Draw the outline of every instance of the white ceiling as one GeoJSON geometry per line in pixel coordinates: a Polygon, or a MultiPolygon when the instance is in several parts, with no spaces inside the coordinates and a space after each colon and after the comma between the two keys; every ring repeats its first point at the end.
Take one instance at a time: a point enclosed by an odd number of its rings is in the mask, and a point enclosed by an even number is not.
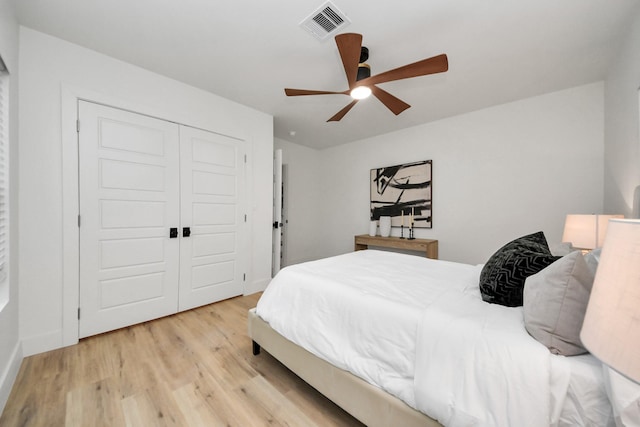
{"type": "Polygon", "coordinates": [[[300,27],[299,23],[322,4],[325,0],[14,0],[21,24],[184,82],[273,115],[275,137],[316,148],[328,147],[527,97],[601,80],[632,17],[639,12],[640,0],[407,0],[403,1],[333,0],[334,5],[352,21],[343,31],[364,34],[363,44],[369,48],[372,75],[442,53],[448,54],[450,70],[446,73],[381,84],[384,89],[410,104],[411,108],[396,117],[374,97],[358,103],[340,122],[326,123],[328,118],[350,102],[350,97],[339,95],[285,97],[284,87],[338,91],[347,90],[344,72],[333,38],[320,42],[300,27]]]}

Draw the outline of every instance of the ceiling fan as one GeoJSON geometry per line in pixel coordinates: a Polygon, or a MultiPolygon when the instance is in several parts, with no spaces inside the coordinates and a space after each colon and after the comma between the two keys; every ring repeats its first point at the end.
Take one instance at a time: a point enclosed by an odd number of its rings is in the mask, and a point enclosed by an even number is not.
{"type": "Polygon", "coordinates": [[[376,84],[448,71],[448,63],[447,56],[443,54],[416,62],[372,76],[370,74],[370,68],[365,62],[368,58],[368,49],[362,45],[362,35],[354,33],[345,33],[335,36],[336,42],[347,78],[349,89],[341,92],[295,89],[285,88],[285,94],[289,96],[340,94],[350,95],[353,99],[349,104],[329,119],[328,122],[341,120],[352,107],[360,100],[372,94],[377,98],[390,110],[397,115],[411,106],[375,85],[376,84]]]}

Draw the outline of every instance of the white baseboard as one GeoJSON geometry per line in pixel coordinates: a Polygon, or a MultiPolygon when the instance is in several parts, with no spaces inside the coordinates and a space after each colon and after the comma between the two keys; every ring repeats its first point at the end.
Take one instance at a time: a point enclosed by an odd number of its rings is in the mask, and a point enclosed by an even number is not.
{"type": "Polygon", "coordinates": [[[6,404],[19,371],[23,358],[21,343],[19,341],[15,346],[10,358],[0,378],[0,414],[2,413],[6,404]]]}

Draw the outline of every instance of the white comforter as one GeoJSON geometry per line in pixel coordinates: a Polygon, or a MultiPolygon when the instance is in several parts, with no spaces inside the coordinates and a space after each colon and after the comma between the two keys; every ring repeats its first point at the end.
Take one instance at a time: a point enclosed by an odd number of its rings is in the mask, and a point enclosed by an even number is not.
{"type": "Polygon", "coordinates": [[[548,350],[528,335],[523,325],[521,309],[492,305],[469,293],[453,294],[443,295],[429,310],[425,310],[420,324],[416,349],[415,380],[416,407],[447,426],[547,426],[556,424],[569,382],[569,372],[565,359],[552,356],[548,350]]]}
{"type": "Polygon", "coordinates": [[[523,324],[521,308],[510,308],[484,303],[477,290],[480,267],[388,252],[366,250],[288,267],[279,272],[265,291],[257,306],[257,314],[283,336],[336,366],[349,371],[369,382],[380,387],[447,426],[543,426],[556,425],[562,411],[570,378],[570,368],[565,358],[551,355],[547,349],[528,335],[523,324]]]}

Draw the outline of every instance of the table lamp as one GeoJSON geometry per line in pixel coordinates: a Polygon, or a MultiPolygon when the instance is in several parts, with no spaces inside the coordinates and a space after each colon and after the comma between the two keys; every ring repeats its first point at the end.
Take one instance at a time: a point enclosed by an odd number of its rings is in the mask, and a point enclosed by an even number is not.
{"type": "Polygon", "coordinates": [[[574,248],[586,251],[594,249],[602,246],[606,232],[609,219],[617,218],[623,218],[623,215],[601,215],[589,214],[585,215],[579,214],[571,214],[566,216],[565,225],[562,240],[564,242],[571,242],[574,248]]]}
{"type": "Polygon", "coordinates": [[[612,219],[609,223],[581,333],[582,343],[592,354],[614,370],[636,383],[640,383],[640,220],[612,219]]]}

